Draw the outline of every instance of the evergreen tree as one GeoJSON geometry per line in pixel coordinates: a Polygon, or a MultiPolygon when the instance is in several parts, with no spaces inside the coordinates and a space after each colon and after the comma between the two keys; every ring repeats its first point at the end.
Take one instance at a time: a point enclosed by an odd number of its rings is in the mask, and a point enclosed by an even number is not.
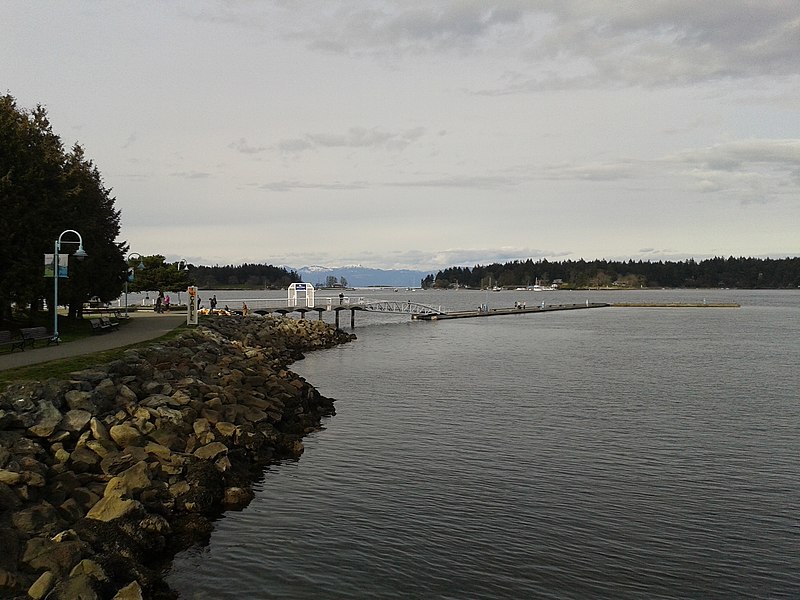
{"type": "MultiPolygon", "coordinates": [[[[0,96],[0,320],[10,319],[12,302],[19,307],[33,307],[29,319],[45,298],[50,298],[53,280],[44,278],[43,254],[53,253],[56,239],[66,230],[76,230],[81,234],[88,257],[84,263],[71,265],[69,278],[59,282],[60,299],[69,302],[71,316],[78,315],[84,302],[95,295],[106,300],[118,297],[123,285],[118,275],[124,264],[122,257],[127,245],[114,241],[119,232],[119,216],[109,190],[104,187],[98,170],[85,156],[82,148],[77,144],[70,153],[65,153],[61,140],[53,131],[44,108],[39,106],[29,111],[20,109],[11,95],[0,96]]],[[[71,253],[78,247],[65,243],[61,253],[71,253]]],[[[63,242],[77,241],[72,237],[64,236],[63,242]]]]}

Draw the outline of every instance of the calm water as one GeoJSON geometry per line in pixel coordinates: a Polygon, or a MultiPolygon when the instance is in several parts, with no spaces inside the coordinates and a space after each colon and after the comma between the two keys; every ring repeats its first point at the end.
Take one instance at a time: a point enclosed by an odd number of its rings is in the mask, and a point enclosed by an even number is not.
{"type": "Polygon", "coordinates": [[[414,300],[448,307],[509,306],[516,300],[540,303],[616,300],[740,302],[741,309],[608,309],[437,322],[408,322],[403,317],[357,315],[356,343],[310,355],[292,367],[327,395],[337,398],[337,415],[325,422],[326,429],[307,438],[302,459],[269,468],[249,508],[218,520],[210,545],[191,549],[178,557],[167,580],[185,598],[454,598],[800,598],[800,292],[651,291],[605,293],[461,292],[409,293],[414,300]]]}

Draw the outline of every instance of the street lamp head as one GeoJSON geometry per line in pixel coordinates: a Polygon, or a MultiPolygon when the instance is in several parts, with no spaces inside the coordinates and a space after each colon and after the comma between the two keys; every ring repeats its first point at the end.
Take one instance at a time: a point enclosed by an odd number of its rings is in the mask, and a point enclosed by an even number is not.
{"type": "Polygon", "coordinates": [[[75,252],[73,255],[77,260],[81,261],[85,259],[88,255],[84,250],[82,246],[82,244],[75,252]]]}

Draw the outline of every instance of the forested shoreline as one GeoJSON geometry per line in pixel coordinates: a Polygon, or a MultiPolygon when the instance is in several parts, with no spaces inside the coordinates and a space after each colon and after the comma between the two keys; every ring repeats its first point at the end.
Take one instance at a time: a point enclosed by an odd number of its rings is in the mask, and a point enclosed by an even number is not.
{"type": "Polygon", "coordinates": [[[665,261],[651,262],[647,261],[569,260],[565,261],[529,260],[468,267],[450,267],[422,280],[423,288],[446,288],[459,287],[476,288],[524,286],[536,284],[549,285],[554,284],[563,289],[598,287],[638,288],[645,287],[699,288],[786,289],[800,287],[800,257],[788,257],[784,259],[731,257],[727,258],[717,257],[705,260],[665,261]]]}
{"type": "Polygon", "coordinates": [[[302,282],[300,276],[294,271],[290,271],[285,268],[266,264],[256,264],[246,263],[238,266],[231,265],[221,266],[190,266],[191,278],[198,287],[208,289],[240,288],[285,289],[292,283],[302,282]]]}

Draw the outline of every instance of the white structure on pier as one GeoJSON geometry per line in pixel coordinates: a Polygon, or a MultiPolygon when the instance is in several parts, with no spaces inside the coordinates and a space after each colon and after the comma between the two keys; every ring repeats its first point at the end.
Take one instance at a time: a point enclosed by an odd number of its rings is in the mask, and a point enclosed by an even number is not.
{"type": "Polygon", "coordinates": [[[288,289],[288,306],[293,307],[298,307],[298,296],[305,300],[305,306],[312,309],[315,305],[315,290],[312,284],[308,283],[292,283],[288,289]]]}

